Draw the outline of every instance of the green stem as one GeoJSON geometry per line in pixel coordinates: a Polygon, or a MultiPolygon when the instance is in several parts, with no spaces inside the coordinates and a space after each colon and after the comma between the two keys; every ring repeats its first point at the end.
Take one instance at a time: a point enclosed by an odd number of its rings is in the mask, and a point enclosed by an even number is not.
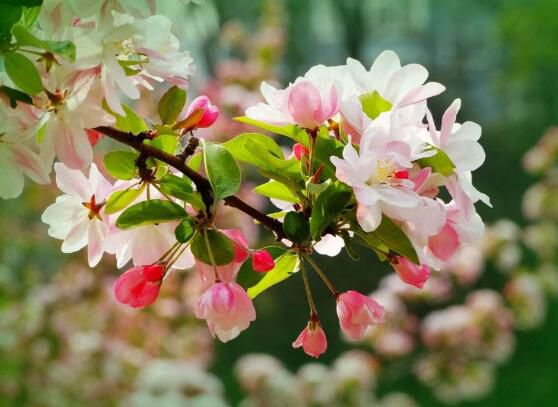
{"type": "Polygon", "coordinates": [[[308,278],[305,267],[304,268],[304,263],[302,258],[299,258],[301,271],[305,289],[306,294],[310,310],[310,317],[312,318],[316,316],[317,316],[317,312],[314,301],[312,295],[308,278]]]}
{"type": "Polygon", "coordinates": [[[326,275],[319,267],[310,256],[305,255],[304,258],[311,266],[316,272],[324,282],[328,288],[332,293],[336,298],[339,294],[338,290],[335,287],[332,282],[326,275]]]}

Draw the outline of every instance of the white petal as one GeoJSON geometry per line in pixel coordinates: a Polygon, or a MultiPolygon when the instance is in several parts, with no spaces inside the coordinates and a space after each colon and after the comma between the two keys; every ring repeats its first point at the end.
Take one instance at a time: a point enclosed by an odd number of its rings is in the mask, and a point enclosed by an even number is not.
{"type": "Polygon", "coordinates": [[[326,234],[328,235],[323,236],[320,241],[315,244],[314,247],[315,251],[320,254],[329,256],[333,257],[337,256],[345,245],[344,240],[339,236],[335,236],[330,234],[326,234]]]}
{"type": "Polygon", "coordinates": [[[66,237],[63,243],[61,248],[62,252],[66,253],[70,253],[75,252],[79,250],[87,245],[89,222],[91,221],[85,216],[84,218],[73,226],[66,237]]]}
{"type": "Polygon", "coordinates": [[[55,163],[54,168],[56,175],[56,182],[59,189],[66,194],[79,199],[83,202],[88,202],[93,194],[88,180],[81,171],[71,169],[62,163],[55,163]]]}
{"type": "Polygon", "coordinates": [[[423,84],[428,76],[428,71],[423,66],[416,64],[410,64],[403,67],[392,76],[383,95],[382,96],[394,104],[398,104],[411,90],[423,84]]]}
{"type": "Polygon", "coordinates": [[[90,267],[94,267],[98,264],[102,257],[104,250],[104,245],[106,238],[108,229],[105,223],[99,220],[94,220],[89,222],[88,235],[88,263],[90,267]]]}
{"type": "Polygon", "coordinates": [[[14,164],[10,153],[4,146],[0,146],[0,197],[4,199],[16,198],[21,194],[24,184],[24,178],[22,173],[14,164]]]}

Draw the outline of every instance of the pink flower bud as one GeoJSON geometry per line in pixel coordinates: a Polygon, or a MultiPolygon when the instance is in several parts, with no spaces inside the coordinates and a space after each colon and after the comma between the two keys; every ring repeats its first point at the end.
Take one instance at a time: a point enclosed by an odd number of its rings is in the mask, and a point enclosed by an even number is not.
{"type": "Polygon", "coordinates": [[[216,283],[207,289],[199,300],[195,314],[197,318],[205,319],[212,335],[218,337],[222,342],[226,342],[237,337],[241,331],[245,330],[256,317],[255,310],[252,302],[243,288],[234,282],[229,283],[216,283]]]}
{"type": "Polygon", "coordinates": [[[332,117],[339,109],[339,103],[336,89],[332,86],[329,90],[322,91],[311,82],[306,80],[301,80],[292,85],[289,90],[288,101],[288,111],[295,123],[302,127],[310,129],[314,129],[318,127],[325,121],[332,117]]]}
{"type": "Polygon", "coordinates": [[[292,344],[293,348],[297,348],[302,347],[305,353],[313,357],[317,358],[327,350],[327,339],[319,321],[315,320],[309,321],[307,326],[300,334],[296,340],[292,344]]]}
{"type": "Polygon", "coordinates": [[[303,145],[299,143],[297,143],[293,145],[293,153],[296,159],[300,161],[304,155],[308,155],[308,149],[303,145]]]}
{"type": "Polygon", "coordinates": [[[350,290],[341,294],[337,299],[337,313],[342,331],[352,340],[360,340],[365,333],[367,328],[372,325],[382,323],[384,319],[385,312],[383,307],[374,300],[356,291],[350,290]]]}
{"type": "Polygon", "coordinates": [[[263,249],[258,251],[257,251],[252,254],[252,267],[254,271],[259,272],[266,272],[271,270],[275,267],[275,263],[273,258],[267,250],[263,249]]]}
{"type": "Polygon", "coordinates": [[[397,257],[397,263],[391,263],[402,281],[406,283],[414,286],[421,289],[430,276],[430,270],[428,266],[424,265],[416,265],[406,258],[402,257],[397,257]]]}
{"type": "Polygon", "coordinates": [[[165,273],[165,268],[163,264],[152,265],[133,267],[122,274],[116,281],[114,285],[114,293],[118,302],[128,305],[134,308],[138,308],[150,305],[155,302],[159,294],[162,279],[165,273]]]}
{"type": "Polygon", "coordinates": [[[196,119],[191,122],[188,122],[190,130],[197,128],[207,128],[214,124],[219,115],[219,109],[214,105],[211,102],[207,96],[203,95],[194,99],[188,107],[186,113],[186,118],[195,117],[196,119]]]}

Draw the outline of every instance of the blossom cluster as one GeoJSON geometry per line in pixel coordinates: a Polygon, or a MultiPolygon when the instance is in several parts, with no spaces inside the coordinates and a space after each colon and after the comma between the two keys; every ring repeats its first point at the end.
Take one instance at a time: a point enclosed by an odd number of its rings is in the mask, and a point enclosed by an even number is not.
{"type": "Polygon", "coordinates": [[[402,65],[394,51],[382,52],[368,69],[350,57],[343,66],[315,66],[283,90],[263,82],[261,90],[264,101],[248,107],[238,122],[261,128],[267,133],[239,133],[223,144],[209,141],[197,130],[213,126],[219,118],[219,110],[205,94],[189,100],[186,89],[193,70],[192,59],[172,33],[170,20],[146,7],[106,3],[97,11],[79,1],[68,4],[48,0],[40,10],[13,6],[20,17],[1,38],[5,71],[2,75],[0,154],[8,179],[0,183],[0,196],[13,198],[21,193],[24,175],[39,183],[48,183],[51,167],[56,174],[56,184],[63,194],[42,213],[50,236],[63,241],[61,249],[65,254],[87,248],[89,266],[97,266],[105,253],[115,255],[118,269],[133,264],[114,284],[115,299],[134,308],[149,306],[158,298],[161,286],[173,269],[186,269],[196,265],[204,288],[194,314],[207,322],[210,332],[224,342],[235,338],[257,318],[252,300],[267,289],[296,274],[301,275],[309,305],[309,322],[292,344],[315,358],[325,352],[328,343],[314,303],[307,273],[314,270],[333,294],[341,330],[354,341],[362,338],[369,327],[383,322],[386,311],[379,301],[350,289],[342,293],[313,259],[313,253],[335,256],[344,248],[351,257],[358,258],[354,245],[364,246],[391,264],[403,283],[422,288],[434,270],[442,269],[482,236],[485,227],[474,205],[480,200],[490,205],[488,197],[473,187],[472,174],[485,160],[478,123],[456,121],[462,101],[456,99],[445,111],[438,127],[426,102],[446,89],[440,83],[426,82],[429,72],[419,64],[402,65]],[[217,215],[224,204],[246,213],[274,233],[279,245],[253,250],[240,230],[222,228],[217,215]],[[243,184],[238,162],[254,166],[268,181],[254,188],[255,193],[269,198],[281,211],[266,215],[236,196],[243,184]],[[155,115],[139,113],[123,102],[139,100],[143,92],[161,92],[155,115]],[[109,151],[98,164],[94,162],[94,148],[105,135],[132,148],[109,151]],[[286,137],[292,150],[290,156],[268,133],[286,137]],[[28,55],[41,56],[33,62],[28,55]]]}

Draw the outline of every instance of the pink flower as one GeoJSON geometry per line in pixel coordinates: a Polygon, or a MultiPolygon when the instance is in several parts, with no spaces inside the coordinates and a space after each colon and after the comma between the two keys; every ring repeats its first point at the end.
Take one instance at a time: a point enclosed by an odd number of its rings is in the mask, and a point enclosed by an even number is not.
{"type": "Polygon", "coordinates": [[[430,270],[428,266],[424,265],[417,265],[412,262],[404,257],[397,257],[397,263],[391,263],[402,281],[406,283],[417,287],[421,289],[430,276],[430,270]]]}
{"type": "Polygon", "coordinates": [[[256,317],[255,310],[251,300],[244,289],[234,282],[226,283],[219,282],[214,284],[207,289],[199,300],[195,314],[197,318],[206,319],[210,331],[213,336],[217,336],[222,342],[226,342],[235,338],[239,335],[241,331],[245,330],[256,317]]]}
{"type": "Polygon", "coordinates": [[[275,267],[275,263],[270,253],[267,250],[264,249],[257,251],[252,254],[252,266],[254,271],[259,272],[266,272],[271,270],[275,267]]]}
{"type": "Polygon", "coordinates": [[[303,348],[304,352],[310,356],[317,358],[327,350],[327,339],[325,333],[322,328],[320,323],[317,319],[313,319],[308,322],[307,326],[292,344],[293,348],[303,348]]]}
{"type": "Polygon", "coordinates": [[[443,261],[448,261],[456,254],[460,246],[460,239],[458,234],[449,221],[447,222],[438,234],[429,238],[428,242],[428,246],[431,252],[438,258],[443,261]]]}
{"type": "Polygon", "coordinates": [[[193,100],[186,110],[185,114],[181,115],[185,118],[179,118],[179,120],[187,122],[186,130],[192,130],[198,128],[206,128],[211,126],[217,119],[219,115],[219,110],[215,105],[214,106],[206,95],[202,95],[193,100]]]}
{"type": "Polygon", "coordinates": [[[337,299],[337,312],[342,331],[352,340],[360,340],[368,327],[374,324],[383,323],[385,311],[383,307],[374,300],[356,291],[350,290],[341,294],[337,299]]]}
{"type": "Polygon", "coordinates": [[[248,243],[246,239],[242,233],[239,229],[225,229],[220,231],[228,237],[228,238],[232,240],[234,249],[234,262],[238,263],[242,263],[248,258],[249,254],[248,247],[248,243]]]}
{"type": "Polygon", "coordinates": [[[311,82],[306,80],[301,80],[292,85],[287,101],[288,105],[288,111],[294,122],[302,127],[310,129],[314,129],[318,127],[325,121],[333,116],[339,110],[339,103],[335,87],[331,87],[327,92],[321,93],[319,88],[311,82]]]}
{"type": "Polygon", "coordinates": [[[116,281],[114,285],[114,293],[118,302],[128,305],[134,308],[144,307],[155,302],[159,294],[162,279],[165,273],[165,267],[161,264],[155,264],[131,268],[122,274],[116,281]]]}

